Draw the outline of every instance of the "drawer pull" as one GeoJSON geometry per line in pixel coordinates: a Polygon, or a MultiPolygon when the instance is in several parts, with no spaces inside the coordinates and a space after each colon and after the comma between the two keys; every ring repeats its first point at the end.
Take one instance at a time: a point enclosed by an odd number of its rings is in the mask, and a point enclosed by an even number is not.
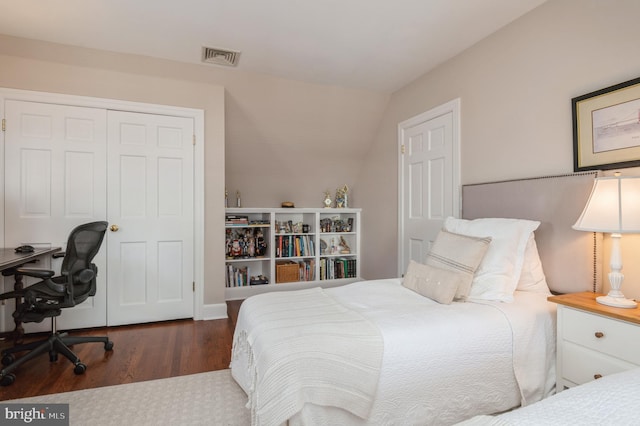
{"type": "Polygon", "coordinates": [[[596,380],[602,378],[602,375],[600,374],[595,374],[594,376],[594,380],[595,378],[596,380]]]}
{"type": "Polygon", "coordinates": [[[600,331],[596,332],[595,331],[595,336],[596,338],[600,338],[604,337],[604,333],[602,332],[598,332],[600,331]]]}

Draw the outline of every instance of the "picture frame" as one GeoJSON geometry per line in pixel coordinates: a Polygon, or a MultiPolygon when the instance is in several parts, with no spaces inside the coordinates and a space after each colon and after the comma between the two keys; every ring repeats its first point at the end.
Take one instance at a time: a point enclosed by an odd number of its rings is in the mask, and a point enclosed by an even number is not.
{"type": "Polygon", "coordinates": [[[595,91],[572,99],[573,138],[574,172],[589,170],[607,170],[640,166],[640,77],[619,84],[595,91]]]}

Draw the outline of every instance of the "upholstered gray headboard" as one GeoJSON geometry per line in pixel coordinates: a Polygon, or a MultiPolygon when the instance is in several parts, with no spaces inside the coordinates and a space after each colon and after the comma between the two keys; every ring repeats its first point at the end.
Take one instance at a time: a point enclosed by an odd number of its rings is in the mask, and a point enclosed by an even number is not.
{"type": "Polygon", "coordinates": [[[542,223],[535,233],[536,242],[548,284],[553,292],[566,293],[585,291],[601,291],[601,266],[602,234],[576,231],[571,228],[584,208],[598,172],[585,172],[572,174],[478,184],[463,185],[462,190],[462,217],[468,219],[487,217],[501,217],[537,220],[542,223]]]}

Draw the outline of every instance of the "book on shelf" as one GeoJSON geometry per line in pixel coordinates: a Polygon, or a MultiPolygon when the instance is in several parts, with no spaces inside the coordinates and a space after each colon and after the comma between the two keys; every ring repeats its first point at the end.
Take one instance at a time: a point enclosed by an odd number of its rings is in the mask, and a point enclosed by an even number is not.
{"type": "Polygon", "coordinates": [[[226,287],[241,287],[250,285],[250,269],[248,266],[240,267],[236,267],[231,264],[227,264],[226,279],[226,287]]]}
{"type": "Polygon", "coordinates": [[[322,258],[320,266],[320,280],[326,280],[350,278],[357,278],[357,262],[355,258],[322,258]]]}
{"type": "Polygon", "coordinates": [[[299,281],[315,281],[315,259],[309,259],[307,260],[303,260],[298,262],[299,268],[299,281]]]}
{"type": "Polygon", "coordinates": [[[284,258],[287,257],[309,257],[315,255],[314,245],[312,237],[307,235],[279,235],[275,237],[276,257],[284,258]]]}

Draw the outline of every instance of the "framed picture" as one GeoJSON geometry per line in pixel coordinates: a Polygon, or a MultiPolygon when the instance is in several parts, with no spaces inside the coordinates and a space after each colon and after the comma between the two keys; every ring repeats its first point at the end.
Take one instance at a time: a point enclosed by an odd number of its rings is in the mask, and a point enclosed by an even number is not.
{"type": "Polygon", "coordinates": [[[628,81],[571,99],[572,101],[574,160],[574,171],[595,170],[605,170],[640,166],[640,78],[628,81]]]}

